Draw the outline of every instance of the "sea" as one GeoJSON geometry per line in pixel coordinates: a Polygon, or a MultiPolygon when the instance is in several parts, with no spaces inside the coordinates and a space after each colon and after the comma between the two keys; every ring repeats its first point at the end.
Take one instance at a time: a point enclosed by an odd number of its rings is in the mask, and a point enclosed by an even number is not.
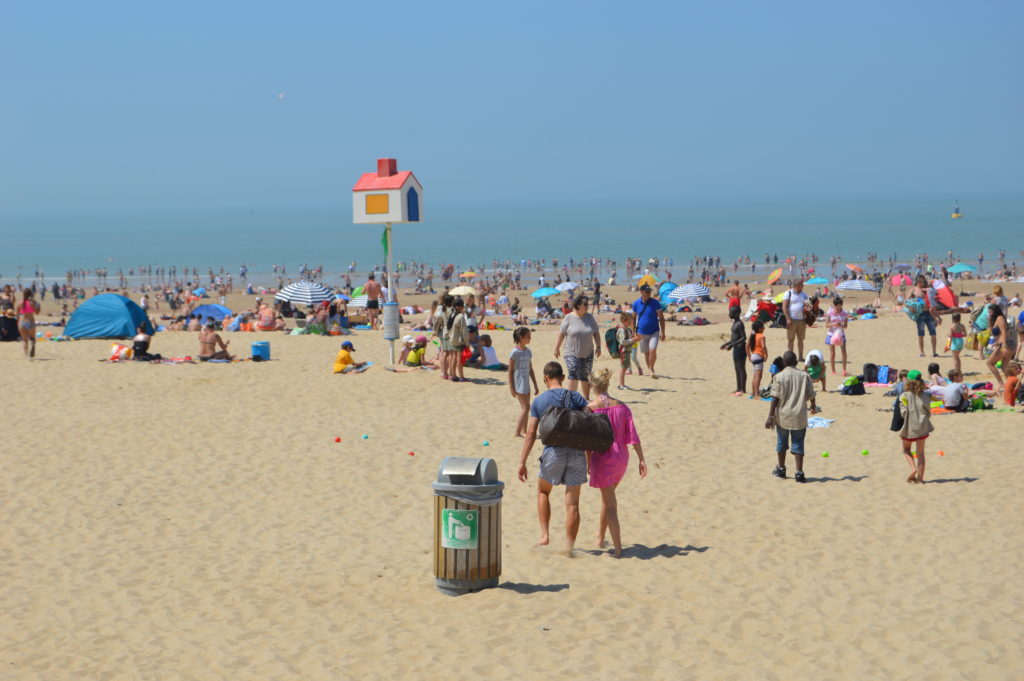
{"type": "MultiPolygon", "coordinates": [[[[848,262],[864,262],[870,252],[908,262],[918,253],[928,253],[934,262],[951,250],[966,262],[976,264],[979,252],[993,265],[1003,248],[1008,262],[1024,263],[1024,197],[960,199],[962,219],[951,219],[952,198],[788,200],[624,200],[431,202],[427,196],[422,223],[393,225],[393,260],[490,270],[494,261],[558,258],[559,263],[593,257],[621,262],[626,256],[670,258],[681,271],[696,256],[720,256],[724,265],[745,254],[763,266],[765,253],[786,257],[814,253],[826,261],[833,254],[848,262]]],[[[290,278],[301,264],[324,267],[326,283],[336,279],[355,261],[358,273],[384,262],[381,226],[353,225],[348,200],[317,207],[75,211],[0,214],[0,282],[63,279],[67,271],[105,268],[112,274],[146,265],[220,271],[236,275],[244,263],[251,278],[270,277],[274,265],[284,265],[290,278]]]]}

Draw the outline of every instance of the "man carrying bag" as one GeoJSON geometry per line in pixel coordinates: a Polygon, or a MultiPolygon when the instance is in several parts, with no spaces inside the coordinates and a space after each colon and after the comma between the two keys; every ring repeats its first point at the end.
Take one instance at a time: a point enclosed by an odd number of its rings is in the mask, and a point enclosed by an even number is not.
{"type": "Polygon", "coordinates": [[[565,485],[567,555],[571,556],[579,527],[579,502],[581,485],[587,481],[587,462],[583,449],[548,442],[572,442],[572,435],[560,429],[565,426],[578,427],[579,422],[566,412],[588,412],[586,399],[579,393],[562,388],[564,374],[560,362],[549,362],[544,367],[543,380],[547,390],[532,401],[525,440],[521,452],[518,478],[522,483],[528,480],[527,459],[533,447],[541,420],[544,419],[547,432],[542,435],[546,443],[540,461],[537,508],[541,530],[539,545],[549,544],[549,528],[551,512],[550,493],[555,485],[565,485]]]}

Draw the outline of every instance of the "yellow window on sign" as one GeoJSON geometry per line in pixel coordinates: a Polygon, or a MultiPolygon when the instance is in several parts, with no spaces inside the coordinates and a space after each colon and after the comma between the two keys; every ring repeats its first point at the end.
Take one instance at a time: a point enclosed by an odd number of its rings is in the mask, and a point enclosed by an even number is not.
{"type": "Polygon", "coordinates": [[[389,211],[389,196],[386,194],[368,194],[366,197],[366,214],[387,214],[389,211]]]}

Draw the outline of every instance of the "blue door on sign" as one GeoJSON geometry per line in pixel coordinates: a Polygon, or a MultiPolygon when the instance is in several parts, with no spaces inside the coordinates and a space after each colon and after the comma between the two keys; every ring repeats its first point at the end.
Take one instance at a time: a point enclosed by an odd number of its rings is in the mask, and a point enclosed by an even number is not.
{"type": "Polygon", "coordinates": [[[410,187],[407,196],[407,218],[409,222],[420,221],[419,210],[419,203],[418,192],[412,187],[410,187]]]}

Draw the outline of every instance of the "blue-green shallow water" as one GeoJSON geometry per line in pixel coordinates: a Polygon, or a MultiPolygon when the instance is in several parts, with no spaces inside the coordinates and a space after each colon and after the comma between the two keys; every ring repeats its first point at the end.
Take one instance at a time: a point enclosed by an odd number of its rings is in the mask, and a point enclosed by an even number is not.
{"type": "MultiPolygon", "coordinates": [[[[626,256],[672,256],[677,266],[696,255],[720,255],[725,263],[745,253],[760,261],[764,253],[837,255],[859,261],[870,251],[907,260],[920,251],[941,258],[949,248],[972,263],[980,251],[993,263],[1000,248],[1007,250],[1007,261],[1024,262],[1024,198],[961,199],[962,220],[950,219],[952,200],[710,201],[622,201],[528,202],[430,203],[428,194],[423,224],[395,226],[395,260],[421,260],[432,264],[451,262],[463,266],[488,264],[494,259],[594,257],[620,259],[626,256]]],[[[268,272],[274,263],[284,263],[293,274],[300,263],[322,264],[331,275],[356,259],[361,269],[383,260],[379,226],[353,226],[348,200],[335,205],[315,208],[174,211],[0,215],[0,279],[11,280],[19,273],[29,278],[37,266],[53,278],[68,269],[128,268],[146,264],[236,270],[246,262],[252,272],[268,272]]]]}

